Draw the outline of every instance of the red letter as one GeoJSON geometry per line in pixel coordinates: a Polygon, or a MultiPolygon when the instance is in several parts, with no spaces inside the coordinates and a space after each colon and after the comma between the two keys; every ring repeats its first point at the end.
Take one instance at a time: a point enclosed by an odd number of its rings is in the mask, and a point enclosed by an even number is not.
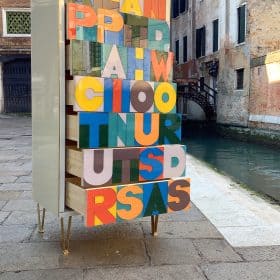
{"type": "Polygon", "coordinates": [[[69,40],[74,39],[76,39],[76,28],[77,26],[88,27],[93,27],[97,22],[97,17],[95,11],[89,6],[72,3],[69,3],[67,7],[68,9],[68,38],[69,40]],[[83,14],[83,18],[77,18],[77,14],[78,12],[83,14]]]}
{"type": "Polygon", "coordinates": [[[160,81],[168,82],[171,71],[172,71],[174,54],[172,52],[164,53],[153,50],[151,51],[152,71],[153,69],[152,73],[154,74],[155,81],[159,82],[160,81]],[[166,56],[167,53],[167,58],[163,56],[166,56]],[[162,80],[161,78],[162,76],[162,80]]]}
{"type": "Polygon", "coordinates": [[[162,20],[166,20],[166,0],[154,0],[150,1],[145,1],[144,6],[144,16],[150,18],[162,20]]]}
{"type": "Polygon", "coordinates": [[[86,226],[91,227],[99,225],[114,223],[116,222],[116,200],[117,202],[116,188],[112,187],[114,188],[110,188],[92,189],[87,191],[87,201],[86,222],[86,226]]]}

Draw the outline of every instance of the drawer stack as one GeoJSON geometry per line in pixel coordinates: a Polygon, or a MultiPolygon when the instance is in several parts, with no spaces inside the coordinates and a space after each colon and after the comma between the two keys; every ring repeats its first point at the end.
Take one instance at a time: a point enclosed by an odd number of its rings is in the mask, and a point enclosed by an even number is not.
{"type": "Polygon", "coordinates": [[[161,0],[151,1],[137,1],[94,1],[94,5],[87,1],[80,2],[69,1],[67,8],[67,36],[69,43],[67,50],[67,62],[69,71],[66,96],[68,113],[66,118],[67,132],[66,169],[67,173],[66,188],[66,206],[85,216],[86,226],[90,227],[135,219],[139,217],[150,216],[190,209],[190,180],[185,178],[186,164],[186,146],[180,145],[182,116],[176,113],[176,84],[172,83],[173,53],[169,52],[170,44],[170,24],[169,19],[170,1],[161,0]]]}

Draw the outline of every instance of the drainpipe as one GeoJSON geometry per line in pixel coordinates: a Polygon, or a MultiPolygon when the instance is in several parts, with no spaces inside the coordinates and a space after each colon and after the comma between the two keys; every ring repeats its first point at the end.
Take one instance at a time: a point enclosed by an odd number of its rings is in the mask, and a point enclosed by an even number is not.
{"type": "Polygon", "coordinates": [[[195,60],[196,58],[196,43],[195,45],[196,39],[196,4],[197,0],[192,0],[191,12],[192,14],[192,59],[195,60]]]}
{"type": "Polygon", "coordinates": [[[3,63],[0,62],[0,113],[3,113],[4,111],[4,98],[3,83],[3,73],[2,69],[3,63]]]}

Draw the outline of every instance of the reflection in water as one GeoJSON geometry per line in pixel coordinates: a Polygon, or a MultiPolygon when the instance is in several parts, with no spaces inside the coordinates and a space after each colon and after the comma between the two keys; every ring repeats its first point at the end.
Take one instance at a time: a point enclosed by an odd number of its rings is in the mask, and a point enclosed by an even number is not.
{"type": "Polygon", "coordinates": [[[190,154],[210,164],[219,170],[234,178],[238,182],[245,184],[250,188],[257,191],[268,195],[279,201],[280,201],[280,150],[253,143],[249,143],[231,139],[224,138],[216,134],[212,131],[208,131],[204,129],[200,130],[192,129],[192,133],[186,136],[184,140],[187,145],[190,154]]]}

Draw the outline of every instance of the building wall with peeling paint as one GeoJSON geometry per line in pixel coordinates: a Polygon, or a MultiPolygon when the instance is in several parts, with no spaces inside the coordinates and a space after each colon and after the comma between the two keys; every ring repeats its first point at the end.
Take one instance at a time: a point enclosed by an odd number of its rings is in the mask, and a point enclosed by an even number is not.
{"type": "Polygon", "coordinates": [[[184,34],[188,34],[189,42],[188,51],[189,55],[187,64],[180,60],[178,65],[175,65],[175,76],[178,80],[204,77],[207,84],[218,89],[217,123],[232,125],[279,129],[280,120],[280,84],[276,81],[270,84],[268,74],[269,65],[264,63],[268,53],[280,50],[280,30],[279,26],[280,10],[279,0],[269,0],[265,1],[257,0],[232,0],[198,1],[192,0],[188,12],[173,20],[172,32],[173,42],[184,34]],[[195,31],[204,25],[206,26],[206,56],[196,59],[195,46],[196,42],[195,31]],[[246,3],[246,35],[244,43],[238,44],[238,19],[237,8],[246,3]],[[212,21],[219,17],[219,52],[212,53],[212,21]],[[216,82],[209,74],[208,66],[210,61],[219,61],[219,74],[216,82]],[[244,86],[242,90],[237,90],[237,69],[244,69],[244,86]]]}
{"type": "Polygon", "coordinates": [[[249,120],[249,126],[266,129],[280,130],[280,19],[280,4],[278,0],[269,0],[263,1],[251,0],[248,4],[249,11],[250,11],[248,20],[250,28],[250,36],[249,38],[251,65],[250,104],[249,109],[250,113],[249,120]]]}

